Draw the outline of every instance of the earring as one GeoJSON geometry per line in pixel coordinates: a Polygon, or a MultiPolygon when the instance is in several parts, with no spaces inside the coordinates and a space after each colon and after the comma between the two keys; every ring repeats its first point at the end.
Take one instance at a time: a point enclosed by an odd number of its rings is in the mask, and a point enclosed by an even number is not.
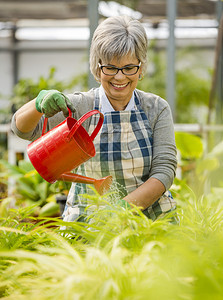
{"type": "Polygon", "coordinates": [[[139,80],[141,81],[144,77],[142,73],[140,74],[139,75],[139,80]]]}

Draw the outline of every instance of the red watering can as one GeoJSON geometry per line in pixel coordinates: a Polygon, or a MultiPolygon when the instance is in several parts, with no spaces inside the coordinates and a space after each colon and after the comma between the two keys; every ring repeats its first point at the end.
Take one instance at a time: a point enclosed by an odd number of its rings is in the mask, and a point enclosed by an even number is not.
{"type": "Polygon", "coordinates": [[[103,114],[97,110],[92,110],[81,117],[78,121],[72,117],[71,111],[69,109],[69,117],[67,118],[61,123],[46,133],[45,132],[48,118],[45,118],[41,137],[35,141],[28,145],[27,153],[32,164],[39,174],[48,182],[53,183],[58,180],[83,183],[89,184],[93,184],[97,191],[102,194],[108,190],[112,182],[112,176],[108,176],[100,179],[95,179],[71,173],[70,171],[74,169],[91,158],[95,156],[96,153],[93,141],[102,126],[104,118],[103,114]],[[82,125],[83,121],[95,114],[99,114],[100,116],[99,120],[93,132],[89,137],[89,135],[82,125]]]}

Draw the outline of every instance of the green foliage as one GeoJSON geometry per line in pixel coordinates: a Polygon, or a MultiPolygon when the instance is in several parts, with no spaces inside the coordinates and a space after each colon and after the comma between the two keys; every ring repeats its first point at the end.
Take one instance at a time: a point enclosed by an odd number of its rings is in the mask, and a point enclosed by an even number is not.
{"type": "MultiPolygon", "coordinates": [[[[37,206],[12,209],[11,198],[3,200],[0,206],[0,274],[1,278],[0,295],[6,299],[72,299],[163,299],[180,300],[221,299],[223,295],[222,280],[223,254],[223,187],[214,185],[209,193],[198,195],[198,185],[210,179],[221,163],[221,158],[223,154],[223,143],[218,144],[212,151],[206,154],[199,137],[186,134],[177,133],[176,138],[179,148],[184,150],[182,156],[185,161],[193,160],[195,164],[193,172],[198,179],[194,191],[186,184],[186,180],[175,179],[172,189],[172,193],[178,204],[178,223],[171,222],[176,216],[176,211],[153,222],[143,215],[137,207],[126,209],[110,202],[110,195],[83,195],[89,200],[89,207],[93,206],[97,208],[91,215],[79,222],[67,222],[54,218],[37,218],[31,217],[37,206]],[[212,160],[218,161],[213,168],[212,160]]],[[[20,173],[27,174],[32,171],[26,163],[20,173]]]]}
{"type": "Polygon", "coordinates": [[[12,98],[10,99],[14,106],[14,110],[16,110],[22,106],[22,105],[35,98],[41,90],[46,89],[46,90],[51,89],[55,89],[60,91],[69,90],[75,86],[78,85],[84,87],[82,88],[86,88],[87,83],[87,79],[85,74],[73,77],[70,82],[66,83],[62,81],[55,79],[56,69],[57,68],[53,67],[49,69],[49,73],[47,77],[40,76],[37,82],[34,82],[34,80],[26,78],[22,79],[20,79],[18,83],[14,86],[12,98]]]}
{"type": "Polygon", "coordinates": [[[211,151],[204,155],[202,160],[198,160],[197,164],[196,173],[202,181],[207,182],[208,180],[209,185],[212,187],[223,187],[223,181],[222,177],[223,171],[223,142],[221,142],[215,146],[211,151]]]}
{"type": "Polygon", "coordinates": [[[189,68],[184,69],[176,72],[176,115],[178,123],[199,123],[196,117],[192,112],[200,107],[208,107],[209,100],[209,96],[211,84],[211,79],[207,80],[198,76],[193,69],[189,68]]]}
{"type": "Polygon", "coordinates": [[[33,217],[36,210],[37,204],[31,206],[23,207],[12,208],[14,205],[12,198],[8,198],[1,201],[0,210],[0,250],[13,250],[21,248],[31,250],[36,250],[37,247],[42,244],[47,245],[51,244],[50,240],[46,236],[44,233],[46,232],[46,228],[53,226],[56,219],[55,217],[53,221],[33,217]]]}
{"type": "Polygon", "coordinates": [[[70,183],[59,181],[53,184],[51,184],[46,181],[39,175],[30,162],[22,160],[19,161],[19,165],[17,166],[9,164],[7,161],[1,160],[0,165],[4,167],[5,171],[0,174],[1,181],[7,183],[9,176],[14,183],[13,194],[16,199],[17,205],[23,205],[27,206],[31,205],[36,204],[36,213],[45,216],[49,216],[54,215],[59,213],[59,207],[56,202],[55,195],[62,192],[67,194],[70,187],[70,183]]]}
{"type": "Polygon", "coordinates": [[[10,100],[14,105],[14,110],[16,110],[22,106],[22,105],[35,98],[41,90],[46,89],[56,89],[60,91],[62,91],[66,88],[66,84],[61,81],[59,81],[55,79],[55,74],[56,70],[53,66],[49,71],[49,73],[47,77],[40,76],[37,82],[33,82],[35,80],[26,78],[20,79],[18,83],[14,86],[13,90],[13,94],[10,100]]]}
{"type": "Polygon", "coordinates": [[[221,142],[215,146],[212,150],[208,152],[203,146],[202,139],[198,136],[187,133],[177,132],[175,134],[177,148],[181,155],[181,159],[179,163],[183,173],[182,176],[187,182],[195,191],[198,196],[204,193],[209,192],[211,188],[223,187],[222,173],[223,171],[223,142],[221,142]]]}
{"type": "Polygon", "coordinates": [[[165,99],[166,97],[166,65],[164,57],[163,57],[161,52],[157,49],[155,41],[153,41],[150,45],[150,47],[148,51],[149,62],[149,66],[153,65],[152,66],[151,71],[150,70],[148,74],[145,74],[145,76],[142,80],[138,82],[137,88],[138,88],[145,91],[146,92],[150,92],[156,94],[165,99]]]}
{"type": "Polygon", "coordinates": [[[201,157],[203,153],[203,144],[201,138],[195,135],[183,132],[176,132],[175,135],[176,145],[178,150],[180,151],[182,159],[196,159],[201,157]]]}
{"type": "MultiPolygon", "coordinates": [[[[211,72],[207,68],[203,67],[207,74],[207,78],[200,76],[196,66],[190,65],[176,70],[176,123],[201,123],[194,111],[197,111],[199,107],[206,107],[207,111],[211,84],[211,78],[210,78],[211,72]]],[[[137,88],[156,94],[165,99],[166,99],[166,58],[163,54],[163,52],[158,49],[154,40],[150,45],[148,53],[150,70],[148,74],[146,74],[143,80],[139,82],[137,88]]],[[[187,49],[183,49],[183,51],[178,50],[178,55],[177,59],[182,60],[185,55],[194,50],[194,49],[190,47],[187,49]]],[[[206,122],[206,119],[201,121],[206,122]]]]}
{"type": "MultiPolygon", "coordinates": [[[[222,279],[223,253],[223,210],[222,201],[213,194],[209,194],[205,197],[196,198],[192,191],[184,184],[178,180],[173,191],[181,204],[178,209],[180,223],[174,225],[166,218],[153,222],[147,218],[135,208],[128,210],[110,204],[108,209],[98,210],[88,218],[88,222],[64,222],[60,220],[46,219],[42,221],[29,217],[30,212],[23,209],[15,210],[9,209],[0,220],[0,274],[1,278],[0,295],[6,299],[90,299],[115,299],[163,299],[180,300],[221,299],[223,295],[222,279]]],[[[104,202],[102,198],[96,202],[104,202]]]]}

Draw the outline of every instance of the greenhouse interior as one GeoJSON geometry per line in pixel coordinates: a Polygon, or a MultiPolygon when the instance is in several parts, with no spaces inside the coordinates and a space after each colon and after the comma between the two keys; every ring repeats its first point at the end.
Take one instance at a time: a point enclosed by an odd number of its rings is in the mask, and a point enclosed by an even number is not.
{"type": "Polygon", "coordinates": [[[114,1],[82,0],[0,0],[0,228],[0,299],[9,300],[83,300],[210,300],[223,300],[223,70],[223,0],[118,0],[114,1]]]}

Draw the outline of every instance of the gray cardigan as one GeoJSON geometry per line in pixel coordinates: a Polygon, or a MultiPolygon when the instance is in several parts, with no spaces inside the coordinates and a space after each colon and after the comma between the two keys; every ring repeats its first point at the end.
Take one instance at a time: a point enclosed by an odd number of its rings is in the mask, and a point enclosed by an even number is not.
{"type": "MultiPolygon", "coordinates": [[[[152,164],[150,173],[150,177],[154,177],[163,183],[167,191],[172,184],[175,176],[175,171],[177,166],[176,151],[173,121],[169,105],[165,100],[154,94],[141,91],[136,89],[136,93],[142,108],[146,114],[153,132],[153,151],[152,164]]],[[[88,111],[94,110],[94,89],[87,92],[78,92],[67,95],[74,104],[76,108],[76,112],[72,115],[77,120],[88,111]]],[[[15,115],[13,115],[11,125],[12,130],[15,134],[23,139],[33,141],[40,137],[41,135],[44,118],[43,116],[34,130],[30,132],[23,133],[17,129],[15,122],[15,115]]],[[[47,131],[53,128],[65,119],[61,111],[58,114],[48,119],[47,131]]],[[[88,132],[89,122],[89,118],[82,124],[88,132]]]]}

